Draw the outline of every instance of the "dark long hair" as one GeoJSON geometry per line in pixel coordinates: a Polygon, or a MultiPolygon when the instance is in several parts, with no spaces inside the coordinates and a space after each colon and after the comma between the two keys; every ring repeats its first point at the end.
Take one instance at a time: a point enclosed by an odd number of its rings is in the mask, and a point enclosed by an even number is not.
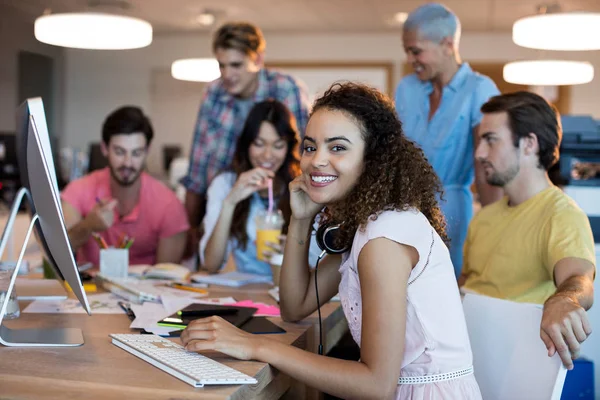
{"type": "Polygon", "coordinates": [[[345,198],[326,208],[322,215],[322,223],[341,223],[340,233],[337,239],[340,246],[351,246],[356,231],[365,227],[369,219],[376,219],[379,214],[387,210],[406,210],[414,208],[422,212],[443,240],[447,242],[444,217],[439,208],[436,196],[442,192],[442,186],[432,167],[425,158],[422,150],[405,136],[392,101],[377,90],[361,84],[353,83],[335,83],[314,104],[312,114],[322,110],[340,111],[356,121],[359,126],[365,143],[364,164],[363,171],[357,183],[345,198]]]}
{"type": "MultiPolygon", "coordinates": [[[[289,189],[288,185],[300,173],[299,146],[300,141],[295,118],[285,105],[275,100],[265,100],[254,105],[247,118],[241,134],[238,139],[231,169],[238,178],[241,173],[254,168],[250,162],[249,149],[258,136],[262,122],[268,122],[273,125],[277,134],[287,142],[287,152],[284,160],[274,179],[274,188],[281,187],[281,192],[277,206],[282,212],[285,222],[283,229],[283,233],[287,232],[291,214],[289,189]]],[[[246,228],[250,210],[251,196],[237,204],[234,211],[230,234],[235,238],[242,249],[246,248],[248,239],[246,228]]]]}

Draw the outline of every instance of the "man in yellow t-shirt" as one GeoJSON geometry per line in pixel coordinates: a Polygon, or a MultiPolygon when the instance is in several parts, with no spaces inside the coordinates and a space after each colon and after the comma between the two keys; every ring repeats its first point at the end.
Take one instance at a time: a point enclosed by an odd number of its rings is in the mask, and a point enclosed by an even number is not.
{"type": "Polygon", "coordinates": [[[464,291],[473,291],[484,295],[517,301],[545,304],[540,334],[551,356],[557,351],[565,366],[571,370],[573,359],[579,355],[580,345],[592,331],[585,311],[593,304],[593,281],[595,274],[595,254],[593,237],[588,218],[573,200],[550,182],[547,171],[557,160],[562,131],[556,110],[538,95],[527,92],[517,92],[494,97],[482,106],[483,117],[478,134],[478,143],[475,156],[482,165],[489,184],[503,188],[506,196],[501,200],[483,208],[471,221],[464,249],[464,262],[459,284],[464,291]]]}

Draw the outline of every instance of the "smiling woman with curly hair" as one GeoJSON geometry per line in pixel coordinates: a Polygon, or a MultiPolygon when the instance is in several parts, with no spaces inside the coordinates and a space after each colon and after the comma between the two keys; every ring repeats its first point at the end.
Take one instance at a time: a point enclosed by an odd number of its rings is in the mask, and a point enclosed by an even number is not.
{"type": "Polygon", "coordinates": [[[383,211],[392,210],[406,211],[410,208],[418,209],[424,214],[443,240],[447,242],[444,218],[437,203],[436,194],[441,193],[441,183],[419,147],[404,136],[400,122],[396,116],[392,103],[383,94],[357,85],[347,84],[343,86],[335,86],[314,103],[313,115],[321,109],[341,111],[350,116],[358,123],[366,144],[364,152],[364,167],[358,180],[348,195],[331,203],[323,202],[328,205],[322,214],[324,223],[341,223],[340,234],[337,239],[340,247],[351,245],[356,230],[360,227],[364,228],[369,218],[374,219],[383,211]]]}
{"type": "Polygon", "coordinates": [[[316,283],[318,270],[318,296],[326,303],[338,292],[352,336],[361,349],[360,361],[342,360],[309,353],[262,336],[245,333],[218,317],[193,321],[180,337],[188,350],[217,350],[238,358],[259,360],[270,364],[292,378],[340,398],[397,399],[446,399],[479,400],[481,395],[473,373],[471,350],[459,292],[449,252],[445,244],[444,221],[435,199],[441,189],[438,179],[419,148],[405,137],[391,101],[376,90],[360,84],[334,84],[315,104],[307,127],[300,164],[302,174],[290,183],[291,214],[280,281],[280,301],[282,318],[295,321],[312,314],[318,307],[316,283]],[[337,248],[348,247],[344,254],[327,254],[313,271],[308,266],[309,238],[314,219],[321,212],[320,224],[340,224],[337,248]]]}

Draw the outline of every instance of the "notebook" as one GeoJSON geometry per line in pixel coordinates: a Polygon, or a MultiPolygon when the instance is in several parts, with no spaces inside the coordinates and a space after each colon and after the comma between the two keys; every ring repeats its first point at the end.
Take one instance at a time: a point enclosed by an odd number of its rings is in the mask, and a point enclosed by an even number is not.
{"type": "Polygon", "coordinates": [[[184,266],[178,264],[168,263],[160,263],[153,266],[149,265],[140,265],[130,266],[128,270],[129,276],[147,279],[160,279],[186,281],[190,274],[190,270],[184,266]]]}
{"type": "Polygon", "coordinates": [[[235,271],[233,272],[210,275],[202,275],[198,274],[191,277],[191,281],[199,283],[204,283],[232,287],[240,287],[248,284],[259,283],[272,283],[272,279],[270,276],[245,273],[235,271]]]}
{"type": "Polygon", "coordinates": [[[96,277],[97,284],[101,286],[106,290],[111,292],[137,304],[140,304],[145,301],[160,302],[161,290],[155,287],[153,283],[129,277],[127,278],[118,278],[108,277],[101,274],[97,274],[96,277]]]}

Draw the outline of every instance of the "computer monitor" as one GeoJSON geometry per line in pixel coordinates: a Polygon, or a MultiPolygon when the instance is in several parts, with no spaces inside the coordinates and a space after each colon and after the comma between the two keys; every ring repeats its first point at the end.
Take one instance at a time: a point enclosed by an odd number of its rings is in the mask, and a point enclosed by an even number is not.
{"type": "MultiPolygon", "coordinates": [[[[25,245],[33,229],[42,247],[46,258],[57,273],[59,280],[67,283],[86,311],[91,315],[89,304],[83,288],[65,226],[48,132],[41,98],[27,99],[18,109],[17,118],[17,154],[22,184],[27,193],[32,219],[25,245]]],[[[14,330],[0,325],[0,343],[10,346],[72,346],[84,344],[81,330],[72,328],[58,329],[26,329],[14,330]]],[[[9,292],[13,290],[19,266],[22,259],[22,250],[9,286],[9,292]]],[[[0,324],[6,311],[8,292],[0,310],[0,324]]]]}

